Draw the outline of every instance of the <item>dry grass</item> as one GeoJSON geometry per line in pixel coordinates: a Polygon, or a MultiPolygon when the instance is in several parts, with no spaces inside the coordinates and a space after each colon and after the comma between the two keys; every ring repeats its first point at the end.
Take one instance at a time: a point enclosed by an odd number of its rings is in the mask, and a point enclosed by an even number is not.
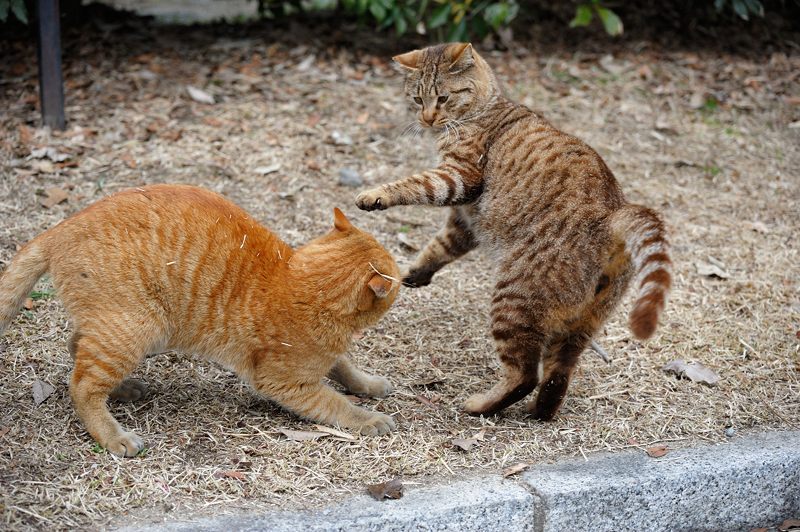
{"type": "MultiPolygon", "coordinates": [[[[404,292],[389,315],[352,348],[359,364],[391,379],[398,390],[386,400],[365,400],[365,406],[394,415],[400,429],[386,437],[293,442],[277,432],[281,428],[308,430],[312,427],[259,398],[227,371],[177,353],[150,356],[134,374],[150,382],[150,395],[140,404],[112,406],[115,417],[147,440],[148,453],[134,459],[119,459],[98,451],[75,416],[66,391],[71,366],[65,345],[70,326],[57,298],[45,299],[15,321],[0,341],[0,495],[3,507],[1,528],[65,528],[109,526],[193,514],[307,506],[363,490],[363,484],[399,475],[417,481],[485,472],[496,474],[515,461],[539,462],[666,441],[673,445],[724,441],[727,426],[741,432],[800,427],[800,304],[798,300],[800,212],[800,108],[786,96],[798,97],[800,57],[778,53],[750,58],[707,52],[669,52],[647,45],[632,52],[620,47],[612,64],[593,53],[497,54],[490,56],[510,94],[543,111],[553,122],[593,144],[614,170],[630,198],[662,210],[673,231],[676,286],[658,336],[645,344],[632,340],[625,326],[627,307],[617,313],[598,342],[613,356],[611,365],[587,352],[558,418],[552,423],[533,422],[515,405],[498,418],[474,419],[460,411],[464,398],[493,384],[498,366],[487,334],[492,262],[478,251],[440,273],[429,288],[404,292]],[[723,376],[717,387],[677,380],[660,369],[676,357],[702,362],[723,376]],[[699,276],[694,265],[713,257],[731,276],[724,280],[699,276]],[[725,100],[721,106],[699,110],[690,107],[691,95],[701,90],[725,100]],[[467,453],[453,448],[451,438],[470,436],[486,428],[486,439],[467,453]],[[52,384],[57,391],[37,408],[30,391],[36,378],[52,384]],[[244,478],[218,478],[223,471],[242,471],[244,478]],[[417,381],[442,380],[426,387],[417,381]]],[[[354,190],[336,185],[340,167],[358,168],[370,185],[396,178],[435,161],[431,143],[398,137],[408,120],[400,94],[400,78],[385,63],[389,50],[371,54],[335,46],[336,39],[298,46],[289,34],[242,29],[243,36],[225,36],[223,31],[154,29],[138,25],[113,36],[87,27],[67,38],[68,112],[72,129],[59,135],[28,127],[36,123],[33,51],[28,43],[11,43],[0,87],[0,268],[20,244],[104,194],[145,183],[178,182],[202,185],[226,194],[295,246],[329,228],[334,205],[377,236],[403,263],[412,260],[395,235],[406,228],[411,240],[422,245],[444,219],[444,210],[409,208],[364,214],[353,207],[354,190]],[[71,187],[71,200],[46,211],[39,205],[36,191],[52,186],[71,187]],[[49,146],[70,155],[73,166],[25,159],[32,149],[49,146]],[[219,98],[214,106],[194,103],[185,96],[187,83],[206,88],[219,98]],[[340,146],[327,142],[333,130],[351,135],[353,145],[340,146]],[[281,169],[262,177],[253,170],[274,164],[281,169]]]]}

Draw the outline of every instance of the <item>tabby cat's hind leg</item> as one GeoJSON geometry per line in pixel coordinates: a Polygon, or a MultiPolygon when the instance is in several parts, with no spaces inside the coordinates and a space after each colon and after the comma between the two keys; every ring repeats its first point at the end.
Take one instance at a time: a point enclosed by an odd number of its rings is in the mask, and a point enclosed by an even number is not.
{"type": "Polygon", "coordinates": [[[538,327],[535,318],[525,304],[525,299],[518,299],[512,294],[499,293],[493,300],[492,315],[492,332],[500,360],[503,365],[503,374],[500,381],[487,393],[472,395],[465,404],[466,412],[475,415],[487,415],[495,413],[526,397],[536,387],[538,380],[538,366],[546,341],[545,335],[538,327]]]}
{"type": "Polygon", "coordinates": [[[476,247],[478,243],[472,231],[471,226],[470,210],[466,207],[453,207],[445,225],[428,243],[418,256],[403,279],[405,285],[411,287],[419,287],[428,285],[436,272],[446,265],[460,257],[476,247]]]}
{"type": "Polygon", "coordinates": [[[544,361],[543,378],[535,399],[526,406],[527,410],[537,419],[547,421],[552,419],[560,407],[567,392],[570,380],[578,361],[580,355],[591,342],[591,337],[583,332],[577,332],[570,335],[550,347],[549,352],[544,361]]]}
{"type": "Polygon", "coordinates": [[[111,392],[121,384],[125,376],[132,370],[145,354],[145,348],[133,353],[135,342],[126,342],[117,337],[81,334],[74,343],[74,355],[75,363],[70,385],[70,390],[74,406],[79,417],[87,430],[96,441],[112,453],[121,456],[134,456],[140,452],[143,447],[143,441],[135,434],[124,430],[109,412],[106,402],[111,392]]]}

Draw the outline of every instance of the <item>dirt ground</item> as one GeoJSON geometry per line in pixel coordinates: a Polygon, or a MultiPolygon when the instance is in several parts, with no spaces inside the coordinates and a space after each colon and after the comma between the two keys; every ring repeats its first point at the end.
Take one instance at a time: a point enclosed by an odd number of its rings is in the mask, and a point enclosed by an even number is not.
{"type": "MultiPolygon", "coordinates": [[[[583,42],[558,24],[532,26],[509,51],[486,52],[509,95],[539,110],[560,127],[586,140],[607,160],[630,199],[661,210],[672,231],[675,286],[658,334],[645,344],[633,340],[625,324],[629,305],[620,309],[597,340],[612,356],[609,365],[591,352],[585,353],[561,412],[551,424],[530,420],[519,405],[486,420],[463,415],[463,400],[493,385],[499,368],[488,333],[488,307],[493,279],[491,259],[478,251],[442,271],[428,288],[404,291],[386,318],[351,348],[359,365],[392,380],[397,391],[385,400],[362,400],[365,407],[394,415],[399,430],[381,438],[333,438],[294,442],[279,431],[315,429],[260,397],[226,370],[180,353],[150,356],[134,374],[151,385],[144,402],[111,406],[120,422],[143,437],[148,451],[133,459],[119,459],[98,449],[78,421],[69,400],[68,318],[46,279],[0,341],[0,527],[62,529],[110,526],[193,515],[313,506],[364,490],[364,485],[399,476],[410,484],[477,474],[496,474],[518,462],[533,464],[602,451],[721,442],[753,431],[800,428],[800,252],[800,35],[790,31],[757,39],[754,46],[669,46],[670,38],[630,35],[616,42],[593,34],[583,42]],[[722,377],[714,387],[664,373],[663,364],[678,359],[703,363],[722,377]],[[468,452],[453,446],[452,439],[480,436],[468,452]],[[39,405],[33,395],[43,382],[55,390],[39,405]]],[[[137,18],[112,18],[64,29],[68,130],[59,134],[38,128],[35,49],[30,38],[0,42],[0,269],[27,240],[102,196],[127,187],[163,182],[199,184],[227,195],[294,246],[330,229],[333,206],[341,206],[357,225],[372,232],[404,264],[415,256],[400,238],[420,247],[437,229],[447,213],[433,208],[402,208],[376,213],[359,212],[352,203],[357,189],[339,185],[339,170],[350,167],[363,175],[364,187],[395,179],[436,162],[431,140],[400,135],[411,120],[401,96],[401,78],[387,60],[414,43],[380,40],[370,32],[303,25],[281,28],[258,24],[188,28],[158,27],[137,18]],[[214,104],[195,102],[187,91],[189,84],[213,96],[214,104]],[[63,191],[68,199],[47,208],[42,205],[63,191]]]]}

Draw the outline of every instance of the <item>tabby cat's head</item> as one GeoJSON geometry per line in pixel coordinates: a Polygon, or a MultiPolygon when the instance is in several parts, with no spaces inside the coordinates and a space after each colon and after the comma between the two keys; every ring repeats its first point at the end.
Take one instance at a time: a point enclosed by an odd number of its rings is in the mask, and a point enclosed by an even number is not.
{"type": "Polygon", "coordinates": [[[468,119],[479,114],[484,107],[498,92],[496,79],[487,64],[468,43],[443,44],[409,52],[393,57],[394,61],[406,71],[405,88],[406,95],[418,114],[419,123],[424,127],[443,128],[450,123],[456,124],[460,120],[468,119]]]}

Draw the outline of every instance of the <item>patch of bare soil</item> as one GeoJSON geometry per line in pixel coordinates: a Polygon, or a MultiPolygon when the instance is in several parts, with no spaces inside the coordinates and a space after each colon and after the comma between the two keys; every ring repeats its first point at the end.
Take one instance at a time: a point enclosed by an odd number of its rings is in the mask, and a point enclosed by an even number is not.
{"type": "MultiPolygon", "coordinates": [[[[593,145],[613,169],[630,199],[660,209],[671,226],[676,285],[657,336],[646,343],[634,341],[625,325],[629,306],[620,309],[597,340],[613,357],[609,365],[590,352],[585,353],[561,412],[551,424],[530,420],[519,405],[487,420],[464,415],[462,401],[494,384],[499,369],[488,332],[488,305],[493,283],[492,260],[478,251],[442,271],[429,288],[403,291],[391,313],[351,349],[359,365],[392,380],[397,391],[385,400],[363,400],[365,407],[394,415],[399,430],[382,438],[323,438],[293,442],[280,429],[314,430],[314,426],[278,409],[221,368],[178,353],[150,356],[133,375],[150,383],[150,394],[140,403],[112,406],[115,417],[146,440],[148,451],[136,459],[118,459],[97,448],[75,416],[66,390],[72,363],[66,349],[69,321],[46,279],[0,341],[0,526],[7,529],[99,527],[201,514],[299,507],[323,503],[397,476],[418,481],[482,473],[501,475],[505,467],[603,451],[725,441],[746,432],[800,428],[800,256],[796,239],[800,233],[800,60],[797,35],[785,35],[786,45],[734,56],[723,49],[673,51],[648,41],[570,49],[549,47],[550,32],[538,31],[508,52],[487,53],[509,94],[593,145]],[[661,368],[675,359],[701,363],[721,376],[716,387],[677,378],[661,368]],[[55,390],[37,406],[32,389],[49,383],[55,390]]],[[[102,196],[127,187],[160,182],[197,184],[225,194],[295,246],[331,228],[333,206],[341,206],[356,224],[371,231],[404,264],[415,256],[397,236],[421,247],[447,215],[438,209],[400,208],[381,213],[361,213],[352,204],[357,189],[338,185],[341,168],[355,169],[370,187],[435,163],[432,141],[400,135],[411,119],[401,96],[401,78],[386,61],[408,44],[375,41],[367,32],[319,30],[262,26],[184,28],[154,27],[133,17],[65,29],[65,71],[69,130],[57,133],[38,128],[35,52],[31,41],[5,41],[0,76],[0,269],[24,242],[102,196]]]]}

